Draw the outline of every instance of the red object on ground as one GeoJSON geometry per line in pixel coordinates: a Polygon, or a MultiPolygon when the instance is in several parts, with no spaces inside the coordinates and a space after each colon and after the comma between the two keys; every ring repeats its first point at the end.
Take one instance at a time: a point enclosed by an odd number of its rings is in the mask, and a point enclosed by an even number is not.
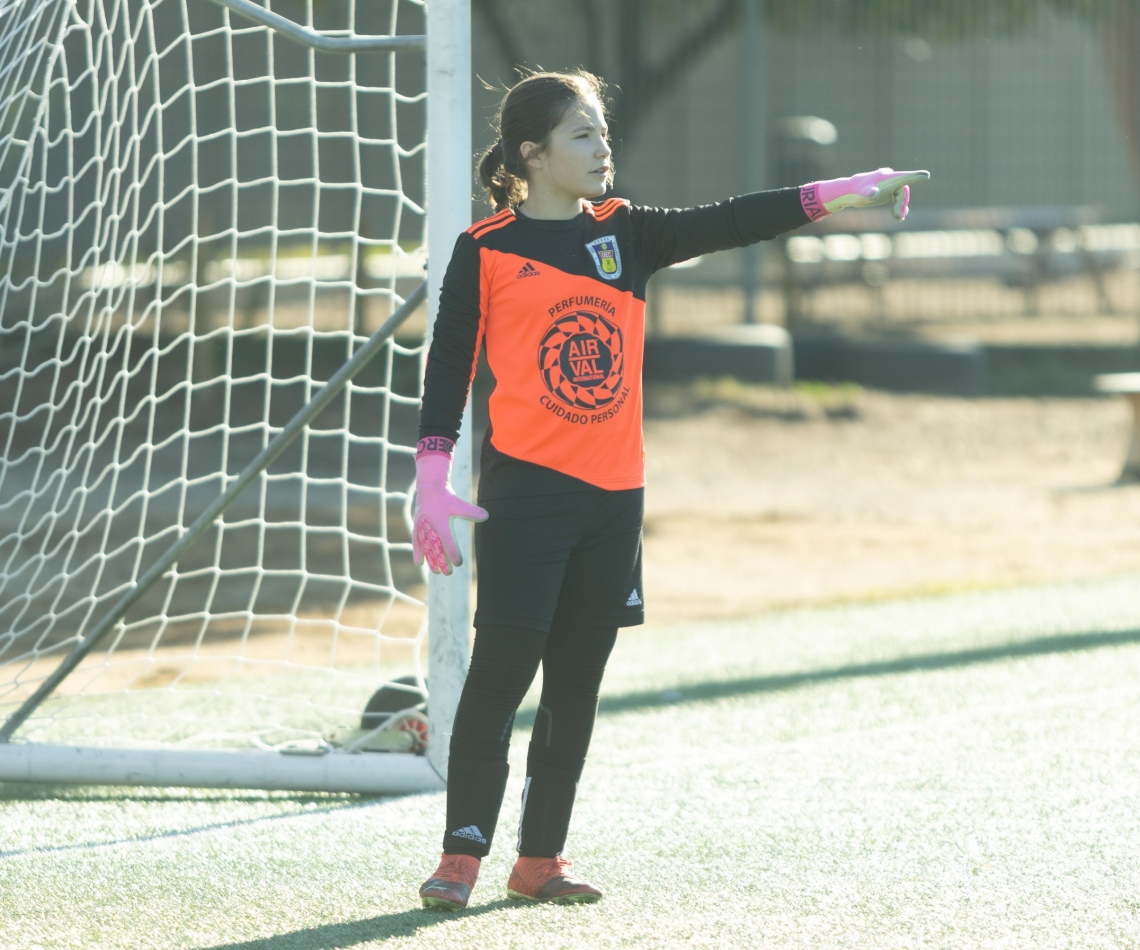
{"type": "Polygon", "coordinates": [[[465,909],[479,872],[480,860],[474,856],[462,854],[443,854],[439,865],[434,873],[421,887],[419,892],[425,908],[452,911],[465,909]]]}
{"type": "Polygon", "coordinates": [[[569,874],[572,862],[560,855],[551,858],[543,857],[518,857],[506,887],[510,898],[563,904],[570,903],[595,903],[604,896],[600,889],[569,874]]]}

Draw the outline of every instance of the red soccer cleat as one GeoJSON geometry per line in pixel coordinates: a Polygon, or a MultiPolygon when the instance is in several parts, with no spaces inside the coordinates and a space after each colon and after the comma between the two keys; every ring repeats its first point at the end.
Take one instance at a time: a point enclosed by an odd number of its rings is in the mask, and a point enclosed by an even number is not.
{"type": "Polygon", "coordinates": [[[509,898],[562,904],[579,903],[595,903],[603,897],[602,891],[590,884],[567,874],[573,862],[560,855],[551,858],[519,856],[508,881],[507,890],[509,898]]]}
{"type": "Polygon", "coordinates": [[[425,908],[430,909],[453,911],[465,909],[479,872],[480,859],[473,856],[462,854],[443,854],[439,866],[433,874],[421,887],[419,892],[425,908]]]}

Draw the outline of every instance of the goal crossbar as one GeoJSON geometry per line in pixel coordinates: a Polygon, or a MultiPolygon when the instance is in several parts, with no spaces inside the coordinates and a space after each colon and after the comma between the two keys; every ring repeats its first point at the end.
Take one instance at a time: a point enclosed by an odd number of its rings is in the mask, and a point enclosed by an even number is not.
{"type": "Polygon", "coordinates": [[[117,626],[127,612],[185,553],[214,523],[218,518],[300,434],[378,353],[392,335],[427,298],[427,281],[420,284],[397,310],[294,416],[237,477],[227,490],[208,506],[183,534],[114,605],[34,692],[9,718],[0,729],[0,743],[9,743],[14,733],[107,634],[117,626]]]}

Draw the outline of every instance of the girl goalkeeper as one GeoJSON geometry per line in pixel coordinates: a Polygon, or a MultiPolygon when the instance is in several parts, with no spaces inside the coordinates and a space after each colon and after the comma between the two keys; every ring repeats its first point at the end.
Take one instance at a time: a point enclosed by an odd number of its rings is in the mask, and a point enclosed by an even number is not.
{"type": "Polygon", "coordinates": [[[451,735],[443,860],[419,891],[425,907],[463,909],[494,835],[508,773],[507,756],[516,709],[542,663],[543,690],[529,748],[515,865],[507,885],[509,897],[539,901],[593,902],[602,891],[572,875],[563,852],[577,785],[589,746],[603,672],[619,628],[644,622],[641,550],[644,478],[641,379],[646,283],[654,271],[695,256],[769,239],[845,207],[892,203],[897,218],[905,216],[911,184],[930,176],[884,169],[847,178],[737,197],[685,211],[638,207],[619,197],[597,202],[614,179],[600,81],[589,72],[531,74],[508,91],[498,114],[501,137],[479,162],[478,175],[497,213],[460,234],[444,278],[425,378],[416,466],[416,509],[413,538],[415,560],[447,575],[460,560],[449,519],[473,519],[479,569],[473,655],[451,735]],[[462,501],[450,491],[448,470],[481,346],[495,380],[482,456],[478,507],[462,501]]]}

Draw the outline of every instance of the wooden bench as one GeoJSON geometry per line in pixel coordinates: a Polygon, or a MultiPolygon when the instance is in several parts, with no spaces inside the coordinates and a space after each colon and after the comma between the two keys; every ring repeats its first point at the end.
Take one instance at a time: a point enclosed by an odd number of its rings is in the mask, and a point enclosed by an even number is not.
{"type": "MultiPolygon", "coordinates": [[[[787,327],[794,332],[806,315],[807,295],[819,288],[840,284],[861,283],[881,291],[887,282],[898,279],[941,280],[992,278],[1023,291],[1025,313],[1039,313],[1041,288],[1047,282],[1080,274],[1091,276],[1102,312],[1118,312],[1103,281],[1105,273],[1135,263],[1140,254],[1140,222],[1122,220],[1103,208],[1082,206],[1000,207],[929,209],[919,206],[900,224],[884,209],[848,210],[791,232],[779,242],[783,253],[766,256],[762,277],[766,286],[781,286],[785,300],[787,327]]],[[[734,254],[715,254],[662,271],[654,279],[654,286],[721,288],[743,285],[742,257],[734,254]]]]}
{"type": "MultiPolygon", "coordinates": [[[[905,335],[918,329],[907,322],[886,324],[887,286],[891,281],[919,281],[918,293],[955,295],[957,281],[975,285],[965,290],[981,317],[989,317],[985,283],[992,282],[1022,291],[1022,312],[1039,313],[1044,285],[1082,274],[1091,279],[1100,313],[1118,313],[1105,278],[1111,272],[1140,266],[1140,224],[1106,208],[1070,206],[929,209],[919,206],[900,224],[884,209],[848,210],[791,232],[764,254],[760,283],[768,292],[781,291],[785,305],[785,325],[793,337],[795,378],[856,382],[874,388],[964,395],[1089,395],[1093,375],[1135,368],[1134,347],[1090,344],[1082,347],[1011,343],[966,349],[954,342],[905,335]],[[848,330],[811,313],[816,290],[859,283],[871,288],[870,307],[879,311],[866,323],[848,330]],[[886,331],[882,338],[869,337],[875,330],[886,331]]],[[[747,286],[743,254],[719,253],[664,269],[654,276],[647,308],[647,336],[664,340],[658,350],[684,349],[683,339],[663,336],[658,302],[661,289],[723,290],[747,286]]],[[[950,305],[942,322],[949,326],[959,319],[950,305]]],[[[682,359],[672,357],[660,364],[680,367],[682,359]]]]}
{"type": "Polygon", "coordinates": [[[1117,312],[1104,284],[1104,274],[1122,265],[1140,249],[1140,225],[1113,219],[1103,208],[1072,206],[1051,207],[995,207],[948,209],[916,208],[903,223],[897,222],[883,209],[853,210],[829,217],[787,236],[784,242],[786,261],[785,290],[793,320],[800,314],[799,294],[829,284],[859,282],[880,288],[891,279],[951,279],[992,277],[1023,291],[1025,313],[1040,313],[1040,289],[1045,282],[1078,274],[1091,275],[1101,310],[1111,313],[1117,312]]]}
{"type": "Polygon", "coordinates": [[[1123,395],[1131,403],[1133,423],[1128,451],[1119,480],[1122,483],[1140,481],[1140,373],[1116,373],[1098,375],[1094,381],[1094,386],[1099,392],[1123,395]]]}

